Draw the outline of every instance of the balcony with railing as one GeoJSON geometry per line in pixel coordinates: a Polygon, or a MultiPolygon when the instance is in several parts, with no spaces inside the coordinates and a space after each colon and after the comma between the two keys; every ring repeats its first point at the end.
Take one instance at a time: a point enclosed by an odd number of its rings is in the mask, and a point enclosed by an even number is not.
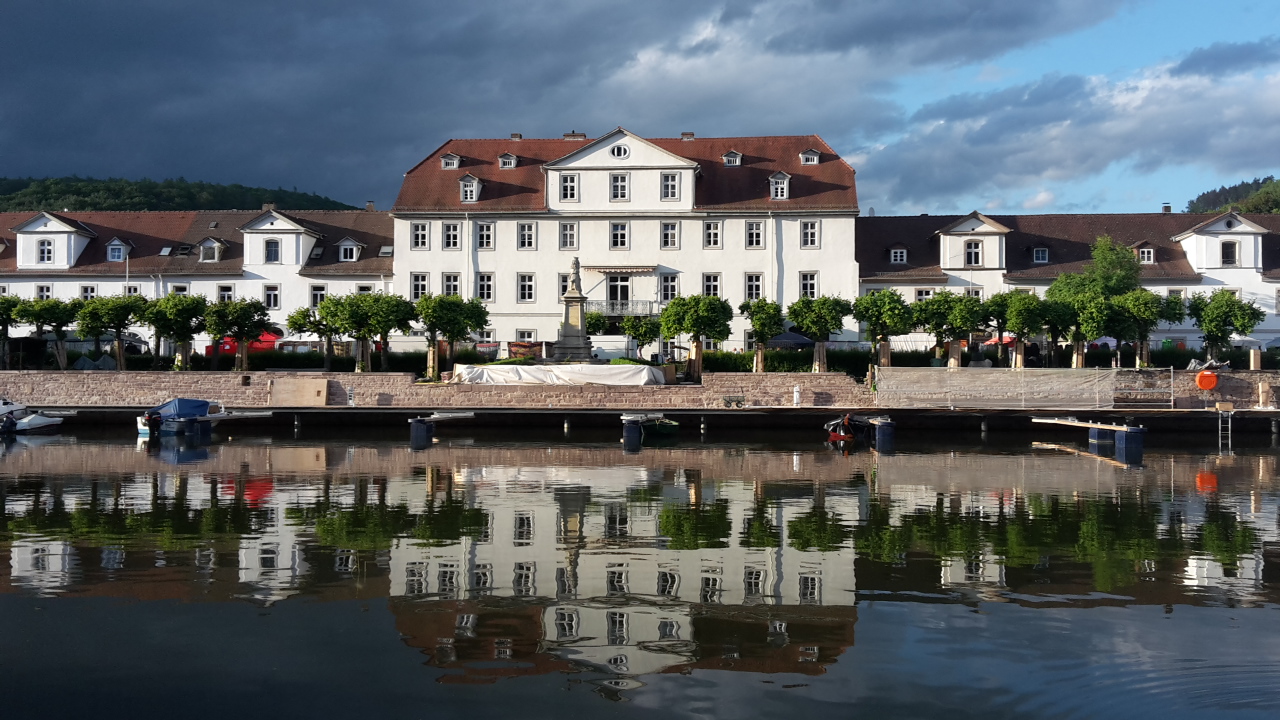
{"type": "Polygon", "coordinates": [[[638,300],[611,301],[588,301],[585,305],[586,312],[597,312],[609,317],[626,316],[645,316],[654,314],[654,301],[638,300]]]}

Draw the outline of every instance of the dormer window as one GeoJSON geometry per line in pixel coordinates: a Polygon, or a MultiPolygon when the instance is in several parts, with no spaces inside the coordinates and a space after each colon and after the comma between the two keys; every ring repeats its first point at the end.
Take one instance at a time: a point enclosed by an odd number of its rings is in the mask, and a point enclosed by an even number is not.
{"type": "Polygon", "coordinates": [[[41,239],[38,243],[38,262],[44,264],[54,263],[53,241],[49,239],[41,239]]]}
{"type": "Polygon", "coordinates": [[[818,151],[810,149],[799,153],[800,161],[802,165],[815,165],[819,163],[820,155],[818,151]]]}
{"type": "Polygon", "coordinates": [[[890,250],[890,262],[893,264],[905,264],[907,261],[907,250],[904,248],[895,248],[890,250]]]}
{"type": "Polygon", "coordinates": [[[511,169],[516,167],[517,159],[515,155],[509,153],[505,153],[499,156],[499,169],[511,169]]]}
{"type": "Polygon", "coordinates": [[[117,237],[113,239],[107,246],[107,258],[108,262],[120,262],[124,261],[128,251],[126,243],[117,237]]]}
{"type": "Polygon", "coordinates": [[[1238,265],[1238,243],[1234,241],[1223,241],[1221,244],[1221,265],[1224,267],[1233,267],[1238,265]]]}
{"type": "Polygon", "coordinates": [[[1154,264],[1155,261],[1154,256],[1154,248],[1141,248],[1139,251],[1139,260],[1141,264],[1154,264]]]}
{"type": "Polygon", "coordinates": [[[362,245],[357,241],[349,237],[338,243],[338,256],[340,262],[353,262],[358,260],[362,245]]]}
{"type": "Polygon", "coordinates": [[[472,203],[477,201],[481,184],[478,178],[469,174],[460,179],[460,194],[462,203],[472,203]]]}
{"type": "Polygon", "coordinates": [[[1049,263],[1049,249],[1045,247],[1038,247],[1033,249],[1033,263],[1049,263]]]}
{"type": "Polygon", "coordinates": [[[732,150],[721,156],[725,167],[736,167],[741,165],[741,160],[742,156],[739,152],[732,150]]]}
{"type": "Polygon", "coordinates": [[[773,200],[787,200],[789,197],[789,185],[790,175],[783,172],[778,172],[770,177],[770,198],[773,200]]]}
{"type": "Polygon", "coordinates": [[[449,153],[441,157],[441,168],[447,170],[452,169],[456,169],[460,167],[460,156],[452,153],[449,153]]]}

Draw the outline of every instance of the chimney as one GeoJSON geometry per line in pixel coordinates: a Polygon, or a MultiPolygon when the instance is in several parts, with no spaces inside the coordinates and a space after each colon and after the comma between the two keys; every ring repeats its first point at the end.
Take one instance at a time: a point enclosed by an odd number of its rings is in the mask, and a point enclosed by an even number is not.
{"type": "Polygon", "coordinates": [[[263,211],[272,211],[276,210],[276,203],[263,203],[262,208],[263,211]]]}
{"type": "Polygon", "coordinates": [[[695,132],[681,132],[681,140],[693,140],[695,137],[695,132]]]}
{"type": "Polygon", "coordinates": [[[520,133],[511,133],[510,139],[515,140],[521,140],[522,138],[522,134],[520,133]]]}
{"type": "Polygon", "coordinates": [[[1166,202],[1162,204],[1162,213],[1172,213],[1172,208],[1171,204],[1166,202]]]}
{"type": "Polygon", "coordinates": [[[586,134],[575,131],[571,131],[563,135],[565,140],[586,140],[586,134]]]}
{"type": "Polygon", "coordinates": [[[376,211],[375,202],[371,200],[366,201],[365,210],[371,212],[376,211]]]}

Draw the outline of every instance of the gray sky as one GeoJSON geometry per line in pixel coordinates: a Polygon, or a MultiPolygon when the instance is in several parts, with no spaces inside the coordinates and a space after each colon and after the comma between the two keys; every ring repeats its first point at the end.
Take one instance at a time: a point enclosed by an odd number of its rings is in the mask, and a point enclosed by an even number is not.
{"type": "Polygon", "coordinates": [[[1275,171],[1280,162],[1280,18],[1243,0],[966,0],[849,0],[694,1],[657,0],[628,4],[575,0],[556,2],[288,1],[50,0],[13,2],[4,12],[5,40],[0,46],[0,176],[78,175],[196,179],[313,190],[356,205],[370,198],[388,207],[404,172],[449,137],[556,136],[573,128],[595,137],[618,125],[648,136],[819,133],[858,168],[862,205],[887,213],[986,211],[1153,211],[1164,200],[1179,206],[1202,190],[1275,171]]]}

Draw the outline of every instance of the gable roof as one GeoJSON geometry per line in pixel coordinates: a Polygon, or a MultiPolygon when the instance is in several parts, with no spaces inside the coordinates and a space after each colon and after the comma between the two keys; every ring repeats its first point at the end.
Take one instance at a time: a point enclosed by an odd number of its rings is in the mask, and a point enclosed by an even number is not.
{"type": "Polygon", "coordinates": [[[555,168],[569,163],[572,158],[585,154],[599,146],[613,142],[614,138],[620,135],[653,148],[666,155],[672,156],[681,165],[687,166],[697,164],[678,154],[660,146],[621,127],[614,130],[586,144],[547,164],[546,167],[555,168]]]}
{"type": "MultiPolygon", "coordinates": [[[[241,229],[266,213],[253,211],[68,212],[62,220],[76,222],[95,234],[72,267],[64,270],[18,270],[16,262],[16,231],[0,229],[0,239],[9,246],[0,248],[0,275],[54,277],[62,275],[89,276],[125,276],[144,277],[148,275],[240,275],[243,271],[244,235],[241,229]],[[201,263],[198,253],[161,255],[163,248],[195,247],[210,239],[225,244],[219,260],[201,263]],[[127,263],[107,261],[107,247],[117,238],[132,245],[127,263]]],[[[300,270],[300,275],[321,274],[391,276],[391,257],[376,257],[382,245],[393,245],[393,219],[386,213],[348,210],[344,211],[270,211],[307,232],[317,236],[317,246],[324,249],[321,259],[308,259],[300,270]],[[376,250],[362,252],[359,261],[343,263],[339,273],[326,268],[338,262],[337,244],[347,236],[376,250]]],[[[14,228],[33,216],[28,213],[0,213],[0,228],[14,228]]]]}
{"type": "Polygon", "coordinates": [[[1242,223],[1242,230],[1230,229],[1234,232],[1241,232],[1245,231],[1254,232],[1266,232],[1268,229],[1260,225],[1256,222],[1251,221],[1248,217],[1240,213],[1232,211],[1217,214],[1202,222],[1177,235],[1176,239],[1181,240],[1191,236],[1227,217],[1233,217],[1242,223]]]}
{"type": "MultiPolygon", "coordinates": [[[[1173,237],[1204,220],[1204,215],[1152,213],[1148,214],[1008,215],[991,216],[987,219],[1008,229],[1005,238],[1006,282],[1049,283],[1060,274],[1080,271],[1091,258],[1091,246],[1098,236],[1109,235],[1119,244],[1130,247],[1142,242],[1155,249],[1155,263],[1141,265],[1141,279],[1148,282],[1197,281],[1201,278],[1192,268],[1182,247],[1173,237]],[[1037,247],[1049,247],[1049,263],[1033,263],[1033,251],[1037,247]]],[[[940,267],[939,232],[970,216],[883,216],[858,218],[855,249],[861,279],[865,282],[899,282],[945,276],[940,267]],[[888,246],[898,242],[908,247],[908,268],[888,262],[888,246]]]]}
{"type": "Polygon", "coordinates": [[[938,230],[938,234],[949,234],[955,232],[955,228],[967,221],[973,219],[977,220],[988,226],[998,233],[1007,233],[1011,230],[1000,223],[977,211],[975,211],[938,230]]]}
{"type": "MultiPolygon", "coordinates": [[[[694,187],[694,209],[701,211],[809,211],[856,212],[858,208],[854,169],[816,135],[715,138],[640,138],[653,146],[699,165],[699,174],[694,187]],[[780,170],[791,175],[788,201],[774,201],[769,198],[769,177],[780,170]],[[820,152],[818,164],[801,165],[799,152],[812,148],[820,152]],[[742,154],[740,166],[724,167],[721,156],[732,150],[742,154]]],[[[589,145],[585,138],[563,139],[524,139],[520,141],[520,161],[515,168],[500,170],[497,156],[510,148],[511,139],[456,139],[447,141],[406,174],[392,212],[546,212],[546,165],[578,152],[589,145]],[[484,192],[476,203],[462,203],[457,190],[457,180],[468,172],[484,181],[484,192]],[[442,170],[438,159],[449,152],[461,157],[457,169],[442,170]]]]}
{"type": "Polygon", "coordinates": [[[14,213],[24,216],[26,219],[18,224],[11,227],[14,232],[22,231],[27,226],[40,218],[46,218],[51,219],[69,228],[74,232],[91,237],[97,236],[95,232],[76,219],[68,217],[49,211],[42,211],[33,216],[29,213],[14,213]]]}

